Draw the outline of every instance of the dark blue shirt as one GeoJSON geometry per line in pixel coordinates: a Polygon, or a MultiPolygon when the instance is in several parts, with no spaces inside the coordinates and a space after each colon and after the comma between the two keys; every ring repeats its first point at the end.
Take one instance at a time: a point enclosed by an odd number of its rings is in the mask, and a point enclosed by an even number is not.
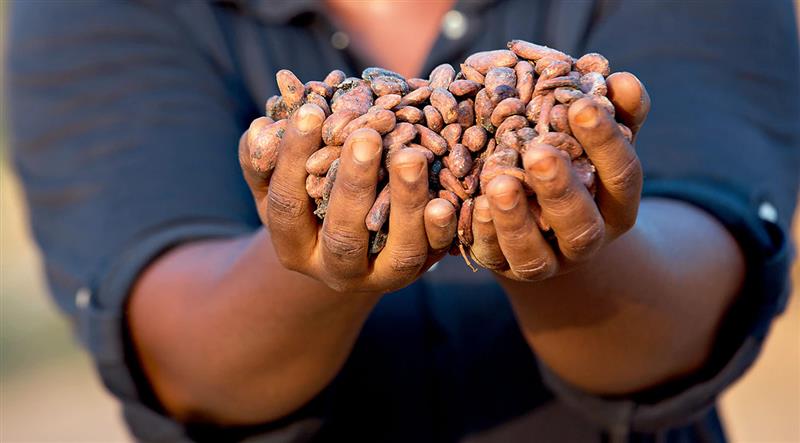
{"type": "Polygon", "coordinates": [[[717,395],[751,366],[773,317],[785,306],[790,248],[786,238],[795,202],[800,166],[800,103],[797,34],[790,0],[717,2],[475,0],[458,3],[465,28],[439,37],[422,72],[444,62],[456,64],[471,52],[502,47],[514,37],[543,43],[576,55],[596,50],[611,59],[613,71],[634,71],[648,87],[654,106],[637,146],[645,172],[645,196],[664,196],[693,203],[715,216],[735,235],[747,259],[746,285],[725,320],[708,366],[681,380],[624,398],[599,398],[572,388],[539,363],[521,336],[506,298],[489,272],[472,273],[451,258],[410,287],[385,297],[371,314],[346,365],[334,382],[305,407],[281,421],[246,428],[220,429],[208,423],[179,423],[168,418],[154,397],[130,347],[124,313],[129,288],[145,265],[174,245],[203,238],[243,235],[259,227],[259,220],[237,162],[237,140],[276,89],[274,72],[289,67],[303,80],[321,79],[334,67],[354,75],[371,63],[330,43],[335,30],[318,1],[94,1],[16,2],[11,9],[7,71],[8,107],[15,165],[24,183],[36,238],[41,248],[54,300],[75,322],[77,334],[91,354],[107,387],[120,399],[133,435],[144,441],[213,440],[284,441],[723,441],[724,435],[714,408],[717,395]]]}

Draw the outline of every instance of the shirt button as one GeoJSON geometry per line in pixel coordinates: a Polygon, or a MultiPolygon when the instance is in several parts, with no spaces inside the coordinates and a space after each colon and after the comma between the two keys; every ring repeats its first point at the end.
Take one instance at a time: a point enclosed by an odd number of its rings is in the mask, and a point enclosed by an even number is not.
{"type": "Polygon", "coordinates": [[[75,304],[79,309],[83,310],[88,307],[90,302],[91,294],[88,288],[82,287],[76,292],[75,297],[75,304]]]}
{"type": "Polygon", "coordinates": [[[342,50],[346,49],[349,45],[350,41],[349,36],[346,32],[338,31],[333,33],[331,37],[331,44],[335,49],[342,50]]]}
{"type": "Polygon", "coordinates": [[[445,14],[442,20],[442,31],[445,37],[451,40],[457,40],[463,37],[466,33],[468,25],[464,14],[456,10],[451,10],[445,14]]]}
{"type": "Polygon", "coordinates": [[[769,202],[766,201],[761,203],[758,209],[758,215],[762,220],[767,221],[773,223],[777,222],[778,218],[778,213],[776,208],[769,202]]]}

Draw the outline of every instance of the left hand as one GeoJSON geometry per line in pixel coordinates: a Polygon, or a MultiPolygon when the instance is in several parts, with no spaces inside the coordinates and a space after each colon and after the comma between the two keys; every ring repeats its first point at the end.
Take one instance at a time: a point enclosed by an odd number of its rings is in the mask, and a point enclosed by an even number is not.
{"type": "MultiPolygon", "coordinates": [[[[565,272],[579,263],[589,260],[606,244],[629,230],[636,222],[643,179],[642,168],[632,144],[626,141],[613,118],[587,98],[572,104],[569,110],[569,120],[572,131],[597,169],[597,193],[594,199],[574,173],[569,160],[551,145],[539,145],[530,149],[523,155],[523,164],[533,187],[545,221],[552,227],[557,241],[557,248],[547,242],[537,226],[520,181],[508,176],[498,176],[488,184],[485,194],[476,198],[473,219],[473,256],[481,264],[508,278],[524,281],[538,281],[565,272]]],[[[635,138],[649,111],[650,99],[644,87],[634,75],[622,72],[613,74],[607,78],[608,97],[615,106],[618,119],[632,129],[635,138]]]]}

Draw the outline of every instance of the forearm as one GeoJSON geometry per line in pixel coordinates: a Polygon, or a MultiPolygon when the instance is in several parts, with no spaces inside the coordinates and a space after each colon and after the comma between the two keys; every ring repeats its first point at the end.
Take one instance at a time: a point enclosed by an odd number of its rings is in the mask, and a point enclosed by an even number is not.
{"type": "Polygon", "coordinates": [[[703,364],[709,353],[722,316],[738,292],[744,275],[744,260],[735,241],[721,224],[701,210],[680,202],[655,199],[642,201],[636,227],[606,247],[591,260],[572,272],[539,283],[523,283],[501,278],[501,282],[509,295],[526,339],[545,364],[570,383],[597,394],[623,394],[643,389],[690,372],[703,364]]]}
{"type": "Polygon", "coordinates": [[[262,228],[253,235],[241,239],[202,241],[177,248],[155,262],[141,277],[132,292],[128,322],[141,363],[155,391],[168,410],[179,418],[187,419],[196,416],[227,423],[263,422],[281,417],[302,406],[329,383],[346,359],[362,325],[378,298],[376,294],[341,294],[310,278],[283,268],[276,257],[266,231],[262,228]]]}

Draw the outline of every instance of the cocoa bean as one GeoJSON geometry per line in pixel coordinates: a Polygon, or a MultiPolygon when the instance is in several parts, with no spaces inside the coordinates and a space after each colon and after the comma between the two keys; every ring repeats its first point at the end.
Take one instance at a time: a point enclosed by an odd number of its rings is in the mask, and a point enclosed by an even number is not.
{"type": "MultiPolygon", "coordinates": [[[[371,88],[360,80],[356,79],[359,83],[351,82],[354,86],[339,95],[334,94],[331,105],[331,110],[335,113],[340,110],[352,110],[364,115],[373,104],[373,94],[371,88]]],[[[340,88],[340,91],[345,90],[340,88]]]]}
{"type": "Polygon", "coordinates": [[[585,157],[580,157],[572,160],[572,167],[578,179],[589,191],[596,187],[595,179],[596,181],[596,167],[585,157]]]}
{"type": "Polygon", "coordinates": [[[289,113],[283,101],[282,97],[278,95],[274,95],[269,98],[266,102],[265,107],[266,112],[266,116],[276,121],[283,119],[289,118],[289,113]]]}
{"type": "Polygon", "coordinates": [[[394,108],[399,105],[402,99],[402,96],[397,94],[389,94],[381,96],[375,99],[373,107],[376,106],[380,107],[384,109],[390,110],[394,108]]]}
{"type": "Polygon", "coordinates": [[[474,204],[474,200],[470,198],[464,200],[459,213],[459,218],[457,226],[457,235],[461,244],[469,246],[473,244],[472,219],[474,204]]]}
{"type": "Polygon", "coordinates": [[[541,108],[536,126],[537,133],[541,135],[549,132],[550,116],[550,112],[555,103],[555,98],[553,93],[547,93],[542,100],[541,104],[541,108]]]}
{"type": "Polygon", "coordinates": [[[401,80],[405,83],[405,78],[400,74],[390,70],[382,68],[376,67],[367,67],[362,73],[362,79],[368,82],[370,82],[379,77],[389,77],[401,80]]]}
{"type": "Polygon", "coordinates": [[[494,132],[494,127],[491,123],[491,116],[494,109],[494,104],[486,89],[482,89],[477,94],[475,98],[475,117],[477,124],[489,132],[494,132]]]}
{"type": "Polygon", "coordinates": [[[466,200],[469,196],[466,192],[456,176],[447,168],[442,168],[439,174],[439,182],[441,186],[445,189],[450,191],[454,193],[462,200],[466,200]]]}
{"type": "Polygon", "coordinates": [[[571,159],[577,158],[583,154],[583,149],[577,140],[570,135],[560,132],[551,132],[540,135],[534,139],[535,143],[547,144],[552,146],[567,153],[571,159]]]}
{"type": "Polygon", "coordinates": [[[560,103],[568,105],[584,97],[585,95],[583,92],[577,89],[566,87],[560,87],[556,88],[554,92],[556,100],[560,103]]]}
{"type": "Polygon", "coordinates": [[[383,138],[383,147],[387,148],[395,144],[405,144],[409,143],[417,137],[418,131],[412,124],[405,122],[401,122],[396,124],[393,130],[386,134],[383,138]]]}
{"type": "Polygon", "coordinates": [[[507,96],[502,92],[507,90],[506,88],[514,89],[514,94],[516,94],[516,75],[514,69],[506,67],[493,67],[486,73],[484,85],[490,97],[493,101],[498,102],[504,98],[507,96]],[[501,86],[505,88],[498,90],[501,86]]]}
{"type": "Polygon", "coordinates": [[[444,189],[438,190],[438,197],[446,200],[453,206],[456,211],[458,211],[461,205],[461,201],[456,194],[451,191],[444,189]]]}
{"type": "Polygon", "coordinates": [[[535,85],[534,78],[534,69],[530,62],[521,59],[515,66],[516,84],[516,88],[519,99],[526,105],[531,99],[535,85]]]}
{"type": "Polygon", "coordinates": [[[425,116],[426,125],[433,131],[438,132],[444,127],[444,120],[441,114],[433,105],[427,105],[423,108],[423,112],[425,116]]]}
{"type": "Polygon", "coordinates": [[[550,124],[553,130],[558,132],[562,132],[571,135],[573,134],[569,125],[568,116],[568,106],[561,104],[557,104],[553,106],[550,112],[550,124]]]}
{"type": "Polygon", "coordinates": [[[342,130],[353,120],[361,114],[354,110],[345,109],[340,111],[333,112],[324,122],[321,129],[322,139],[326,145],[341,145],[344,143],[345,137],[342,130]]]}
{"type": "Polygon", "coordinates": [[[268,174],[273,170],[276,164],[280,145],[289,120],[284,119],[260,128],[258,131],[248,132],[248,141],[249,155],[252,168],[260,174],[268,174]]]}
{"type": "Polygon", "coordinates": [[[486,130],[480,126],[474,125],[476,126],[471,126],[464,130],[461,141],[471,152],[478,152],[486,146],[489,136],[486,130]]]}
{"type": "Polygon", "coordinates": [[[383,226],[389,218],[390,206],[390,189],[389,184],[386,184],[378,195],[373,205],[366,216],[365,222],[367,230],[375,232],[380,231],[383,226]]]}
{"type": "Polygon", "coordinates": [[[519,57],[528,60],[537,61],[543,57],[547,56],[556,59],[562,60],[566,62],[571,62],[571,57],[560,51],[541,45],[536,44],[521,40],[513,40],[508,43],[508,48],[519,57]]]}
{"type": "Polygon", "coordinates": [[[589,95],[602,96],[607,96],[607,86],[604,78],[600,73],[594,72],[588,72],[580,77],[580,87],[581,91],[589,95]]]}
{"type": "Polygon", "coordinates": [[[306,94],[313,93],[318,94],[326,99],[326,100],[331,98],[333,94],[333,87],[329,85],[324,82],[316,81],[310,81],[305,83],[305,90],[306,94]]]}
{"type": "Polygon", "coordinates": [[[453,81],[456,75],[455,69],[449,64],[444,63],[434,68],[429,77],[429,86],[434,89],[439,88],[443,88],[447,89],[453,81]]]}
{"type": "Polygon", "coordinates": [[[452,149],[454,145],[458,144],[461,140],[462,131],[462,127],[457,123],[453,123],[446,126],[441,130],[440,134],[447,142],[449,148],[452,149]]]}
{"type": "Polygon", "coordinates": [[[359,116],[348,123],[342,130],[341,136],[346,140],[348,136],[358,129],[366,128],[370,128],[383,135],[393,130],[396,124],[396,119],[394,113],[388,110],[380,109],[379,110],[359,116]]]}
{"type": "Polygon", "coordinates": [[[449,124],[457,121],[457,109],[458,103],[454,96],[446,88],[436,87],[432,92],[429,98],[431,104],[441,115],[445,124],[449,124]]]}
{"type": "Polygon", "coordinates": [[[314,104],[322,109],[326,117],[330,115],[331,113],[327,100],[322,96],[316,93],[312,92],[306,95],[306,103],[314,104]]]}
{"type": "Polygon", "coordinates": [[[322,198],[324,185],[325,185],[325,176],[308,175],[306,179],[305,188],[307,193],[309,197],[316,199],[322,198]]]}
{"type": "MultiPolygon", "coordinates": [[[[548,58],[546,58],[539,61],[541,62],[545,60],[549,61],[540,73],[539,81],[545,80],[557,77],[564,76],[568,75],[571,70],[571,64],[560,60],[555,60],[548,58]]],[[[539,66],[539,62],[537,62],[537,67],[539,66]]]]}
{"type": "Polygon", "coordinates": [[[471,80],[463,79],[461,80],[456,80],[449,84],[448,90],[455,96],[461,96],[472,95],[476,93],[481,89],[481,84],[471,80]]]}
{"type": "Polygon", "coordinates": [[[346,79],[346,75],[343,71],[339,70],[333,70],[327,75],[323,81],[327,85],[333,88],[337,87],[340,84],[346,79]]]}
{"type": "Polygon", "coordinates": [[[448,148],[446,140],[438,134],[429,128],[420,124],[416,124],[415,127],[419,134],[420,140],[420,144],[432,151],[435,155],[440,156],[445,154],[448,148]]]}
{"type": "Polygon", "coordinates": [[[597,53],[588,53],[579,58],[575,63],[575,67],[581,74],[585,74],[589,72],[595,72],[600,74],[606,78],[610,73],[609,61],[603,56],[597,53]]]}
{"type": "Polygon", "coordinates": [[[495,139],[499,141],[503,140],[506,134],[510,131],[515,131],[519,129],[523,128],[527,126],[527,122],[526,118],[520,115],[514,115],[516,116],[511,116],[505,119],[497,129],[495,132],[495,139]]]}
{"type": "Polygon", "coordinates": [[[472,158],[469,150],[461,144],[455,144],[451,149],[447,159],[447,166],[454,175],[459,178],[463,177],[472,169],[472,158]]]}
{"type": "Polygon", "coordinates": [[[474,68],[465,64],[461,64],[460,67],[463,75],[465,79],[473,81],[482,85],[485,79],[485,76],[474,68]]]}
{"type": "Polygon", "coordinates": [[[410,90],[411,91],[418,89],[422,87],[428,87],[430,84],[429,80],[418,78],[411,78],[406,80],[410,90]]]}
{"type": "Polygon", "coordinates": [[[428,100],[431,94],[433,89],[428,86],[424,86],[414,90],[403,96],[399,106],[410,106],[408,105],[416,106],[421,104],[428,100]]]}
{"type": "Polygon", "coordinates": [[[507,98],[498,103],[495,107],[490,117],[490,120],[493,126],[498,127],[509,117],[513,115],[523,115],[525,112],[525,105],[519,98],[507,98]]]}
{"type": "Polygon", "coordinates": [[[541,79],[538,80],[534,89],[534,95],[545,94],[549,92],[550,90],[561,87],[565,87],[578,88],[580,84],[579,79],[571,75],[567,75],[543,80],[541,79]]]}
{"type": "Polygon", "coordinates": [[[472,99],[467,99],[458,103],[457,112],[457,121],[462,128],[467,128],[473,125],[475,121],[474,107],[474,103],[472,99]]]}
{"type": "Polygon", "coordinates": [[[301,81],[289,70],[284,69],[277,72],[276,77],[277,84],[285,105],[290,113],[294,112],[298,108],[304,103],[305,91],[305,87],[301,81]]]}
{"type": "Polygon", "coordinates": [[[407,84],[403,79],[387,76],[379,76],[372,79],[370,83],[371,88],[375,95],[379,97],[390,94],[402,95],[409,92],[409,88],[407,84]]]}
{"type": "Polygon", "coordinates": [[[395,113],[398,121],[408,122],[414,124],[422,122],[424,119],[424,114],[422,110],[413,106],[401,106],[395,113]]]}
{"type": "Polygon", "coordinates": [[[333,162],[341,156],[341,146],[325,146],[312,154],[307,160],[305,165],[306,171],[310,174],[321,176],[325,175],[333,162]]]}
{"type": "Polygon", "coordinates": [[[492,67],[513,67],[518,61],[517,57],[512,51],[504,50],[493,50],[489,51],[485,51],[472,54],[465,60],[464,64],[473,68],[481,74],[485,75],[492,67]]]}

